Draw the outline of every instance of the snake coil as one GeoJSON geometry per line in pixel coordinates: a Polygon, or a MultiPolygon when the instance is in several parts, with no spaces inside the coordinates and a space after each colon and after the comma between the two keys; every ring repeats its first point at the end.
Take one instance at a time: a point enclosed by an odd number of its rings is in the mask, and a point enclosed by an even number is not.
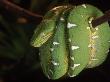
{"type": "Polygon", "coordinates": [[[102,16],[103,14],[99,9],[91,5],[87,4],[84,4],[76,6],[66,5],[58,6],[54,8],[47,12],[42,21],[37,27],[32,38],[31,45],[35,47],[39,47],[40,53],[41,66],[45,75],[50,79],[58,79],[65,75],[68,76],[72,77],[76,76],[83,70],[87,68],[92,68],[100,65],[106,59],[110,45],[110,29],[108,23],[106,22],[100,25],[95,28],[92,27],[91,21],[98,17],[102,16]]]}

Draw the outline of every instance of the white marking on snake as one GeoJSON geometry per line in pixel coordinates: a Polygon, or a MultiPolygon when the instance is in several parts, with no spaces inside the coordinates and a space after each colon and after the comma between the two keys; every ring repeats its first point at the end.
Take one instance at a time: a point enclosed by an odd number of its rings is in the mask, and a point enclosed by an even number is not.
{"type": "Polygon", "coordinates": [[[45,36],[45,33],[42,33],[42,36],[45,36]]]}
{"type": "Polygon", "coordinates": [[[85,8],[87,8],[85,4],[81,5],[85,8]]]}
{"type": "Polygon", "coordinates": [[[50,51],[54,51],[54,48],[50,48],[50,51]]]}
{"type": "Polygon", "coordinates": [[[99,37],[100,36],[95,35],[97,36],[92,36],[92,39],[95,39],[99,37]]]}
{"type": "Polygon", "coordinates": [[[70,43],[71,41],[70,37],[69,39],[68,39],[70,43]]]}
{"type": "Polygon", "coordinates": [[[64,18],[62,17],[59,19],[62,21],[64,21],[64,18]]]}
{"type": "Polygon", "coordinates": [[[86,29],[90,29],[90,27],[86,27],[86,29]]]}
{"type": "Polygon", "coordinates": [[[77,67],[81,65],[79,64],[74,64],[74,66],[70,68],[73,70],[77,67]]]}
{"type": "Polygon", "coordinates": [[[71,49],[74,50],[78,49],[80,47],[78,46],[71,46],[71,49]]]}
{"type": "Polygon", "coordinates": [[[82,18],[85,16],[81,15],[82,18]]]}
{"type": "Polygon", "coordinates": [[[68,72],[69,77],[75,77],[77,75],[72,74],[74,75],[70,75],[68,72]]]}
{"type": "MultiPolygon", "coordinates": [[[[56,10],[62,7],[63,6],[58,6],[56,7],[55,7],[51,10],[56,10]]],[[[67,6],[64,6],[64,8],[67,8],[67,6]]]]}
{"type": "Polygon", "coordinates": [[[90,45],[89,43],[88,47],[92,47],[91,43],[90,45]]]}
{"type": "Polygon", "coordinates": [[[52,75],[53,73],[53,72],[50,68],[49,72],[50,71],[52,75]]]}
{"type": "Polygon", "coordinates": [[[72,61],[73,60],[74,62],[74,57],[70,57],[72,61]]]}
{"type": "Polygon", "coordinates": [[[95,30],[98,30],[98,28],[95,28],[95,30]]]}
{"type": "Polygon", "coordinates": [[[99,60],[97,59],[90,59],[94,61],[99,60]]]}
{"type": "Polygon", "coordinates": [[[56,10],[62,6],[57,6],[59,7],[55,7],[51,10],[56,10]]]}
{"type": "Polygon", "coordinates": [[[67,26],[67,28],[71,28],[76,26],[78,25],[74,24],[68,23],[67,26]]]}
{"type": "Polygon", "coordinates": [[[56,42],[53,42],[53,45],[58,45],[60,43],[56,42]]]}
{"type": "Polygon", "coordinates": [[[108,50],[105,52],[108,53],[110,51],[108,50]]]}
{"type": "Polygon", "coordinates": [[[47,73],[47,76],[50,80],[50,77],[47,73]]]}
{"type": "Polygon", "coordinates": [[[60,64],[54,61],[51,61],[53,65],[57,66],[58,65],[60,64]]]}
{"type": "Polygon", "coordinates": [[[87,22],[89,22],[90,25],[92,21],[91,20],[87,22]]]}

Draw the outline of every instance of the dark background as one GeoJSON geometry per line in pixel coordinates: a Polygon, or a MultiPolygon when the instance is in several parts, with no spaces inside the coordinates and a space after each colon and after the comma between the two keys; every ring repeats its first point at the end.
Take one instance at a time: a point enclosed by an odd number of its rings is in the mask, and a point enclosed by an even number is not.
{"type": "MultiPolygon", "coordinates": [[[[42,72],[41,68],[36,69],[29,71],[27,71],[28,67],[29,69],[31,65],[29,64],[32,64],[33,60],[29,60],[29,62],[27,57],[27,59],[24,57],[28,55],[26,55],[21,59],[20,60],[19,65],[18,63],[16,67],[11,70],[3,74],[1,74],[1,80],[0,82],[4,81],[5,82],[24,82],[28,81],[32,82],[43,81],[53,82],[54,80],[50,80],[44,76],[44,74],[42,72]],[[25,65],[28,64],[30,65],[25,65]]],[[[99,66],[95,68],[83,70],[77,77],[73,78],[63,78],[56,80],[54,81],[58,82],[68,81],[71,82],[83,82],[81,81],[88,82],[110,82],[110,51],[109,54],[105,62],[99,66]]],[[[69,3],[75,5],[81,4],[83,3],[87,3],[93,5],[97,7],[104,12],[110,9],[110,0],[69,0],[69,3]]],[[[16,15],[8,11],[1,7],[1,11],[0,13],[4,16],[6,20],[10,21],[11,25],[15,21],[16,15]],[[15,17],[12,16],[14,15],[15,17]]],[[[43,4],[39,5],[39,8],[35,11],[34,12],[39,14],[44,15],[48,9],[49,5],[50,7],[50,2],[54,1],[52,0],[48,0],[48,2],[46,2],[43,4]]],[[[24,24],[20,26],[24,27],[23,28],[23,30],[26,30],[26,34],[30,37],[27,37],[30,39],[32,35],[33,31],[35,28],[35,24],[30,24],[32,23],[28,24],[32,27],[30,30],[30,27],[24,24]]],[[[18,5],[26,9],[29,9],[29,6],[31,1],[29,0],[21,0],[21,1],[18,5]]],[[[38,49],[36,49],[32,47],[31,47],[33,50],[33,52],[36,51],[36,56],[37,54],[36,58],[38,62],[39,61],[38,57],[38,53],[39,53],[38,49]]],[[[62,4],[63,1],[61,0],[59,0],[58,4],[62,4]]],[[[3,31],[4,30],[2,24],[0,28],[3,31]]],[[[41,20],[38,19],[38,24],[41,20]]],[[[13,60],[11,63],[14,62],[13,60]]],[[[9,57],[8,60],[10,60],[9,57]]],[[[28,48],[27,51],[28,53],[28,48]]],[[[27,45],[29,45],[28,43],[27,45]]],[[[6,34],[6,31],[5,32],[6,34]]],[[[8,35],[7,36],[8,38],[8,35]]],[[[32,52],[31,53],[32,55],[32,52]]]]}

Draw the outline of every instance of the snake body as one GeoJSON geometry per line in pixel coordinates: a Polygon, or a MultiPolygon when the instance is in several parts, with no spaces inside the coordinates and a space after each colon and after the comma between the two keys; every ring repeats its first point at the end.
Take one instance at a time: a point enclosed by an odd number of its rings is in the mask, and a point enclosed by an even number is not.
{"type": "Polygon", "coordinates": [[[87,68],[92,68],[98,66],[103,63],[107,56],[108,51],[110,46],[110,31],[109,24],[106,22],[100,25],[95,28],[93,28],[91,23],[92,21],[93,20],[103,15],[102,11],[101,11],[97,8],[91,5],[87,4],[81,4],[83,5],[73,6],[64,6],[64,5],[56,7],[47,12],[47,13],[44,17],[44,19],[36,29],[32,38],[31,45],[35,47],[39,47],[40,53],[41,66],[45,75],[50,79],[58,79],[66,75],[67,76],[74,77],[78,75],[81,71],[87,68]]]}

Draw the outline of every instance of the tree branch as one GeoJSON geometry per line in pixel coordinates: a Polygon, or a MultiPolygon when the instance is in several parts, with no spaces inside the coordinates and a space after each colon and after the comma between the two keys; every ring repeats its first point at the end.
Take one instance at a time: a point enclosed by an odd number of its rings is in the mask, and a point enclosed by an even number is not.
{"type": "Polygon", "coordinates": [[[102,16],[98,18],[93,20],[92,23],[92,25],[94,28],[99,25],[105,22],[110,20],[110,10],[106,11],[108,12],[104,12],[106,13],[102,16]]]}
{"type": "Polygon", "coordinates": [[[43,17],[43,16],[33,13],[27,10],[16,5],[12,3],[7,0],[0,0],[0,6],[1,6],[8,10],[9,11],[13,12],[17,14],[22,17],[24,17],[30,20],[30,21],[34,21],[38,20],[38,18],[42,19],[43,17]]]}
{"type": "MultiPolygon", "coordinates": [[[[28,19],[34,23],[34,22],[38,21],[38,18],[42,19],[43,17],[43,16],[33,13],[27,10],[16,5],[12,3],[7,0],[0,0],[0,6],[1,6],[8,10],[9,11],[11,11],[21,16],[22,17],[24,17],[28,19]]],[[[109,20],[110,20],[110,10],[106,12],[105,15],[102,16],[98,18],[93,20],[92,23],[92,25],[94,28],[99,25],[109,20]]]]}

